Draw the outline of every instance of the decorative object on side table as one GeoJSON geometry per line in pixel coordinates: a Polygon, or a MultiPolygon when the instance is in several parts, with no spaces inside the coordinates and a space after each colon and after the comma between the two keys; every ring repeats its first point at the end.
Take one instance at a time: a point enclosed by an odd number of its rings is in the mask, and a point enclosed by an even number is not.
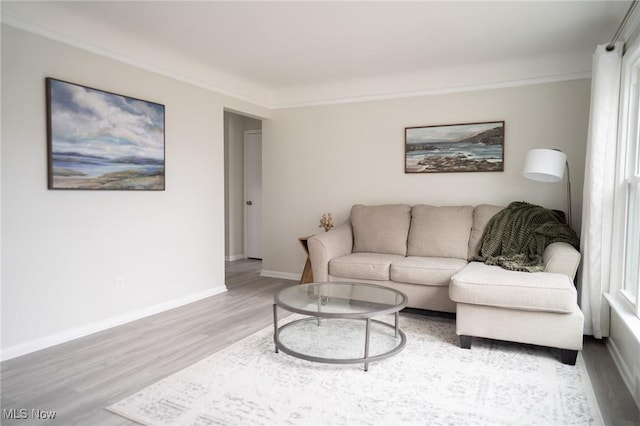
{"type": "Polygon", "coordinates": [[[324,228],[325,232],[326,232],[333,228],[333,224],[332,213],[328,212],[322,214],[319,227],[320,227],[324,228]]]}
{"type": "Polygon", "coordinates": [[[504,171],[504,121],[448,125],[413,127],[405,128],[405,173],[475,172],[483,172],[504,171]]]}
{"type": "Polygon", "coordinates": [[[46,77],[46,95],[48,142],[48,188],[74,190],[165,190],[165,116],[164,105],[137,99],[46,77]]]}

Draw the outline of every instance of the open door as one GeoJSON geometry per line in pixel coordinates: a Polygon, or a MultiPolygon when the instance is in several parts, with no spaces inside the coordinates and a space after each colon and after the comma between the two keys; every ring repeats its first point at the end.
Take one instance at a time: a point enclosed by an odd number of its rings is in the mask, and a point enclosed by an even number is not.
{"type": "Polygon", "coordinates": [[[244,231],[245,247],[245,255],[247,258],[262,259],[262,130],[252,130],[244,132],[244,164],[245,224],[244,231]]]}

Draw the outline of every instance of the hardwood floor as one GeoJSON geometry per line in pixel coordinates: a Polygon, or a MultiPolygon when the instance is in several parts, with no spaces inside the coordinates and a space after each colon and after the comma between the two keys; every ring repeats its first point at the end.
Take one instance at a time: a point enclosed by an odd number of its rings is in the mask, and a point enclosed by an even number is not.
{"type": "Polygon", "coordinates": [[[606,425],[619,426],[640,426],[640,412],[616,367],[604,340],[599,340],[592,337],[585,337],[582,353],[604,420],[606,425]]]}
{"type": "Polygon", "coordinates": [[[272,323],[272,308],[273,294],[280,289],[298,282],[259,277],[260,261],[240,261],[227,264],[227,292],[195,303],[51,348],[4,362],[0,365],[1,373],[1,409],[29,409],[56,410],[56,421],[10,420],[2,418],[1,425],[55,424],[66,425],[129,425],[133,423],[107,411],[105,407],[167,376],[188,366],[235,341],[239,340],[272,323]]]}
{"type": "MultiPolygon", "coordinates": [[[[227,263],[227,292],[192,304],[51,348],[4,362],[0,365],[1,377],[1,402],[3,417],[0,421],[3,425],[53,424],[68,425],[130,425],[134,423],[107,411],[104,408],[244,337],[270,324],[272,320],[272,296],[278,289],[297,284],[293,281],[259,277],[260,261],[248,260],[227,263]],[[35,409],[56,411],[55,420],[5,419],[5,411],[10,409],[35,409]]],[[[633,401],[614,365],[604,343],[587,338],[583,353],[606,425],[640,425],[640,412],[633,401]]]]}

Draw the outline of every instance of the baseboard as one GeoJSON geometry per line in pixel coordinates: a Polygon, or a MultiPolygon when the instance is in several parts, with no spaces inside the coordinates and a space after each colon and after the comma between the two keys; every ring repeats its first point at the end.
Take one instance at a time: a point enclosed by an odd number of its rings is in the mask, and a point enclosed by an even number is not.
{"type": "MultiPolygon", "coordinates": [[[[608,294],[604,295],[611,308],[611,319],[616,318],[617,331],[607,338],[607,347],[621,376],[625,384],[629,390],[639,410],[640,408],[640,372],[638,368],[637,358],[630,356],[625,357],[620,350],[618,345],[640,345],[640,320],[630,308],[622,299],[622,297],[619,293],[614,295],[608,294]]],[[[627,348],[624,352],[628,352],[627,348]]]]}
{"type": "Polygon", "coordinates": [[[265,277],[275,278],[282,279],[298,281],[300,281],[301,275],[292,273],[281,272],[277,271],[273,271],[265,270],[263,269],[260,274],[260,276],[265,277]]]}
{"type": "Polygon", "coordinates": [[[635,383],[638,379],[634,377],[617,347],[615,343],[611,338],[606,338],[606,344],[610,354],[623,380],[639,409],[640,409],[640,395],[638,395],[636,386],[640,385],[635,383]]]}
{"type": "Polygon", "coordinates": [[[246,255],[242,254],[240,255],[225,256],[225,261],[233,262],[234,261],[246,259],[246,255]]]}
{"type": "Polygon", "coordinates": [[[138,310],[119,315],[114,317],[66,330],[56,334],[36,339],[13,346],[5,349],[0,352],[0,361],[4,361],[34,352],[64,343],[102,331],[185,305],[228,291],[224,285],[216,288],[210,289],[175,299],[138,310]]]}

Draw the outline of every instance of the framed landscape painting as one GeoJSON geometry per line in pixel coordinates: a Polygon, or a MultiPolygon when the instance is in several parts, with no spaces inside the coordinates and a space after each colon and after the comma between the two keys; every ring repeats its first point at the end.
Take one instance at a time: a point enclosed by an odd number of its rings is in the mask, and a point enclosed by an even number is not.
{"type": "Polygon", "coordinates": [[[405,128],[405,173],[475,172],[504,171],[504,121],[491,122],[432,126],[414,127],[405,128]]]}
{"type": "Polygon", "coordinates": [[[89,190],[165,190],[165,118],[164,105],[107,92],[51,78],[46,78],[48,157],[48,189],[89,190]]]}

